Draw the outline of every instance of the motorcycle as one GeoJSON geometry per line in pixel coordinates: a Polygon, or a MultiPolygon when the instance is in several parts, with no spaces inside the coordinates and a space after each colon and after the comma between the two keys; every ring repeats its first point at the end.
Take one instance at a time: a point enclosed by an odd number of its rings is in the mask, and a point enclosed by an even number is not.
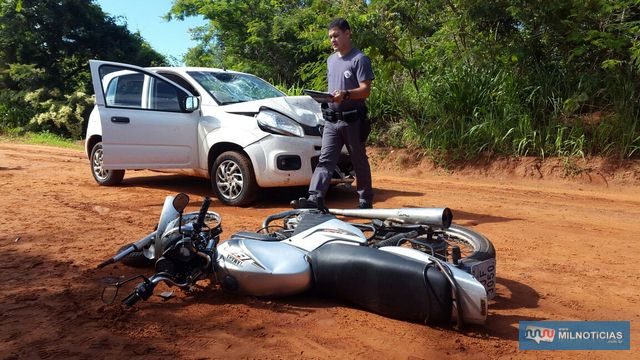
{"type": "Polygon", "coordinates": [[[147,300],[160,282],[186,290],[191,289],[199,280],[210,279],[225,291],[261,297],[288,296],[308,291],[347,301],[379,314],[399,319],[434,324],[455,322],[458,328],[464,323],[483,324],[486,320],[489,300],[495,295],[495,249],[488,239],[475,231],[452,223],[453,214],[449,208],[353,209],[292,209],[268,216],[258,231],[239,231],[221,244],[222,220],[219,214],[209,210],[210,198],[204,198],[200,211],[183,214],[190,199],[185,193],[166,197],[157,228],[144,238],[121,248],[116,255],[99,264],[98,269],[119,261],[128,265],[137,266],[153,264],[156,273],[148,278],[141,275],[105,287],[102,296],[106,303],[114,301],[121,286],[140,277],[143,281],[121,302],[126,306],[132,306],[140,300],[147,300]]]}

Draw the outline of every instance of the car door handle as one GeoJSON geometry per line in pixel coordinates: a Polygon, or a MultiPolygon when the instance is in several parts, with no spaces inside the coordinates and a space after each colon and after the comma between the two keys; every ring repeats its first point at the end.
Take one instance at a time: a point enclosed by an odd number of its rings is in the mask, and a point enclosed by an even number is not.
{"type": "Polygon", "coordinates": [[[129,123],[130,121],[131,120],[127,117],[123,117],[113,116],[115,117],[111,117],[111,122],[116,123],[129,123]]]}

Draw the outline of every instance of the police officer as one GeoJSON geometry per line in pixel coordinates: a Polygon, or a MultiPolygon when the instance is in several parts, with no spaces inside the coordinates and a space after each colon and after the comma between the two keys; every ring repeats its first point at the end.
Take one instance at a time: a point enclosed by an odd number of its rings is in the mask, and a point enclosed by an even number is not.
{"type": "Polygon", "coordinates": [[[325,120],[320,158],[312,177],[309,189],[309,197],[298,199],[298,207],[316,207],[327,191],[334,171],[340,156],[342,147],[346,144],[356,174],[357,182],[357,192],[359,196],[359,208],[372,208],[373,194],[370,167],[365,147],[366,139],[370,131],[370,126],[365,105],[365,101],[371,90],[371,84],[374,76],[369,58],[360,51],[352,46],[350,26],[345,19],[337,18],[328,25],[329,36],[334,52],[327,60],[329,93],[333,95],[332,102],[323,107],[323,116],[325,120]]]}

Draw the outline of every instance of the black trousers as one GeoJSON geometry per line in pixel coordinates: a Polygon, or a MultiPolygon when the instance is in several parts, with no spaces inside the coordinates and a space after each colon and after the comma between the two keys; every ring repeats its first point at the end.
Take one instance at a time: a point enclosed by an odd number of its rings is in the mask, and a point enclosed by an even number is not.
{"type": "Polygon", "coordinates": [[[367,119],[355,120],[357,121],[347,122],[340,120],[333,122],[326,121],[322,137],[322,147],[319,162],[313,174],[309,189],[310,199],[315,201],[317,197],[324,197],[330,185],[331,179],[341,153],[342,147],[346,145],[356,174],[357,183],[356,187],[360,202],[372,203],[373,199],[371,172],[365,146],[369,129],[367,127],[368,123],[367,119]]]}

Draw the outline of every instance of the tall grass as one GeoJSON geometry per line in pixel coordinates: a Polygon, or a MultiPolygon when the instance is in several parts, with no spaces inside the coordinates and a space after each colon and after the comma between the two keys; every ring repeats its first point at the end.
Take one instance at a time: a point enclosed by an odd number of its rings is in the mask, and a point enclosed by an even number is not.
{"type": "MultiPolygon", "coordinates": [[[[514,156],[563,157],[582,157],[596,155],[623,158],[640,158],[640,74],[634,68],[600,69],[597,74],[587,74],[560,66],[543,66],[535,64],[521,64],[517,67],[497,64],[472,64],[462,62],[435,67],[417,86],[400,72],[374,80],[371,95],[368,100],[369,113],[374,125],[369,142],[380,145],[423,149],[434,155],[455,159],[471,159],[481,154],[514,156]]],[[[289,95],[301,95],[304,85],[278,86],[289,95]]]]}
{"type": "Polygon", "coordinates": [[[581,157],[599,155],[627,158],[640,157],[640,77],[633,71],[621,72],[608,76],[589,77],[583,74],[572,74],[568,71],[529,67],[526,74],[519,73],[518,69],[498,66],[472,66],[463,63],[441,69],[421,82],[418,90],[409,82],[397,78],[376,80],[373,92],[369,100],[371,115],[379,121],[375,124],[373,140],[380,144],[423,148],[434,154],[445,154],[451,158],[470,159],[482,154],[498,154],[512,156],[541,156],[581,157]],[[588,81],[595,78],[601,81],[588,81]]]}

